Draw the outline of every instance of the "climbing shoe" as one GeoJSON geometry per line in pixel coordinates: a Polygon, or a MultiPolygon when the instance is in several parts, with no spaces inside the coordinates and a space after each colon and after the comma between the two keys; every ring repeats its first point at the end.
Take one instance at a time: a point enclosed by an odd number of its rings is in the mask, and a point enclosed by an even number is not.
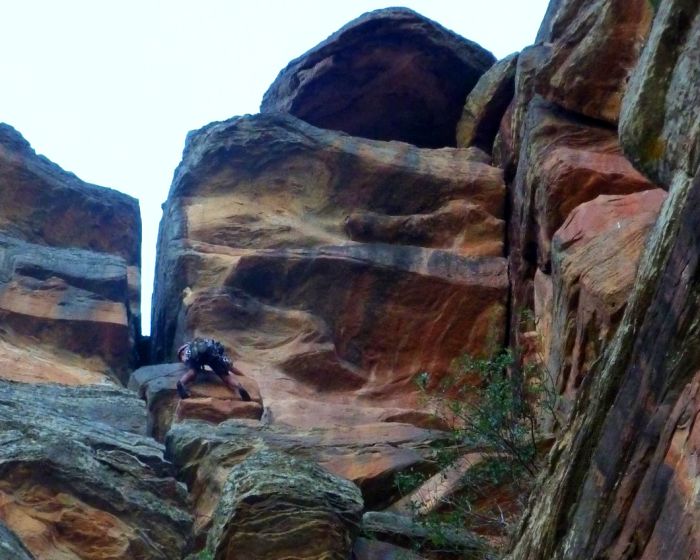
{"type": "Polygon", "coordinates": [[[182,383],[179,380],[176,385],[177,391],[181,399],[186,399],[190,397],[189,393],[182,383]]]}

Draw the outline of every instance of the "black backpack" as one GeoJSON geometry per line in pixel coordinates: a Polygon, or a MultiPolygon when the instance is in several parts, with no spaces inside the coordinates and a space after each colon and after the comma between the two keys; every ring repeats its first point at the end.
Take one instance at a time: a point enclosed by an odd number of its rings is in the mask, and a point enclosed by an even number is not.
{"type": "Polygon", "coordinates": [[[190,359],[197,362],[205,362],[209,359],[223,356],[225,352],[223,345],[220,342],[213,339],[203,338],[195,338],[190,344],[190,359]]]}

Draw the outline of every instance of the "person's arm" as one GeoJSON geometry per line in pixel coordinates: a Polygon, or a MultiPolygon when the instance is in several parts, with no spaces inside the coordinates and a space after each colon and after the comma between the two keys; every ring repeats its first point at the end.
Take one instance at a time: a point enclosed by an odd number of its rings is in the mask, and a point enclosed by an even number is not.
{"type": "Polygon", "coordinates": [[[229,367],[229,371],[234,374],[240,376],[244,376],[243,372],[236,368],[230,361],[228,365],[229,367]]]}

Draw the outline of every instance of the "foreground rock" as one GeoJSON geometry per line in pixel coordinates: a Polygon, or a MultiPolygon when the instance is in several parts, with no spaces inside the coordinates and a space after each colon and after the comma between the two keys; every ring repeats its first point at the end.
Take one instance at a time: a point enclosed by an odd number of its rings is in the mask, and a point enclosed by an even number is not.
{"type": "Polygon", "coordinates": [[[37,352],[50,357],[43,366],[20,372],[6,360],[0,357],[0,377],[36,382],[91,383],[109,378],[123,382],[135,358],[135,343],[140,334],[140,219],[137,200],[112,190],[85,183],[34,152],[24,138],[8,125],[0,124],[0,287],[0,344],[10,346],[22,356],[17,362],[34,361],[37,352]]]}
{"type": "Polygon", "coordinates": [[[188,388],[192,397],[184,400],[180,399],[176,389],[177,380],[186,372],[185,366],[180,363],[141,367],[132,373],[129,381],[128,388],[135,391],[145,400],[148,413],[148,433],[159,441],[163,440],[172,423],[188,419],[200,419],[216,424],[232,418],[260,419],[263,413],[263,404],[256,381],[246,377],[237,377],[252,398],[250,402],[241,401],[239,394],[234,394],[213,372],[205,372],[197,377],[194,384],[188,388]]]}
{"type": "Polygon", "coordinates": [[[476,559],[491,560],[496,558],[485,541],[471,533],[453,526],[433,527],[414,521],[409,517],[387,512],[375,512],[369,511],[362,518],[362,528],[364,533],[388,541],[407,546],[418,544],[420,549],[425,549],[425,554],[435,558],[454,559],[467,557],[476,559]],[[431,554],[431,549],[440,551],[436,557],[431,554]]]}
{"type": "MultiPolygon", "coordinates": [[[[697,341],[700,331],[700,260],[700,168],[688,153],[674,148],[648,153],[639,146],[654,145],[654,138],[630,134],[640,122],[643,130],[656,131],[660,123],[668,121],[671,130],[696,130],[693,108],[686,113],[669,110],[649,111],[650,85],[659,82],[654,91],[655,107],[682,107],[697,94],[700,68],[697,57],[689,56],[681,45],[699,33],[698,4],[670,0],[660,3],[649,42],[631,82],[633,86],[623,112],[623,140],[626,151],[670,191],[642,255],[635,284],[618,330],[596,372],[581,389],[577,408],[565,434],[552,451],[548,478],[542,484],[521,527],[511,559],[631,558],[649,560],[664,558],[694,558],[700,554],[697,490],[698,414],[698,376],[700,357],[697,341]],[[679,76],[668,90],[667,75],[679,76]]],[[[689,134],[681,142],[697,143],[697,134],[689,134]]],[[[669,133],[670,147],[681,136],[669,133]]]]}
{"type": "Polygon", "coordinates": [[[358,531],[363,503],[358,489],[351,483],[333,475],[314,464],[271,449],[258,448],[243,458],[230,470],[214,515],[214,521],[208,535],[205,552],[210,552],[212,557],[225,559],[244,558],[259,560],[275,560],[282,558],[345,560],[349,557],[354,538],[358,531]]]}
{"type": "Polygon", "coordinates": [[[186,510],[186,492],[172,477],[171,465],[163,460],[162,447],[140,434],[145,430],[145,412],[139,400],[127,391],[96,387],[75,389],[50,386],[39,388],[0,382],[0,520],[19,537],[37,559],[72,557],[87,559],[170,559],[180,557],[185,548],[192,521],[186,510]]]}
{"type": "Polygon", "coordinates": [[[480,77],[495,61],[493,55],[476,44],[405,8],[388,8],[364,14],[291,63],[282,71],[266,93],[261,104],[261,112],[288,112],[318,127],[346,132],[358,136],[380,140],[398,140],[424,147],[454,146],[454,131],[466,96],[480,77]]]}
{"type": "Polygon", "coordinates": [[[502,258],[504,187],[500,171],[472,158],[481,156],[468,149],[422,150],[406,144],[369,141],[314,128],[291,116],[257,115],[210,125],[191,135],[173,184],[161,226],[154,317],[154,348],[156,361],[169,358],[182,341],[198,333],[219,338],[231,349],[241,370],[256,380],[273,419],[306,427],[310,418],[298,412],[301,403],[315,403],[311,422],[332,424],[367,423],[393,416],[424,418],[411,381],[419,371],[430,371],[438,380],[454,358],[464,352],[477,353],[502,329],[507,285],[505,262],[502,258]],[[435,232],[436,223],[450,225],[435,232]]]}
{"type": "Polygon", "coordinates": [[[283,425],[270,425],[248,420],[232,420],[214,427],[194,420],[175,424],[167,435],[166,446],[169,456],[188,485],[194,502],[197,519],[195,529],[197,535],[205,534],[212,517],[215,499],[221,492],[229,469],[243,455],[261,447],[270,448],[315,462],[336,475],[352,481],[361,489],[364,500],[368,507],[382,508],[394,501],[399,496],[394,481],[396,474],[408,469],[427,471],[432,469],[429,459],[432,454],[432,444],[444,439],[444,433],[417,428],[408,424],[380,423],[342,427],[324,427],[317,424],[315,428],[302,430],[283,425]]]}
{"type": "Polygon", "coordinates": [[[30,552],[24,546],[14,533],[9,530],[4,524],[0,522],[0,560],[34,560],[34,558],[30,552]]]}

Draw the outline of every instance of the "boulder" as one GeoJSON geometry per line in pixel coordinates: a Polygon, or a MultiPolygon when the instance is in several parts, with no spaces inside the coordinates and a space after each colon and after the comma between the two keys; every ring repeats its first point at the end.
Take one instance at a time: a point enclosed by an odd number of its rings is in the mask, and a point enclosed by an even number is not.
{"type": "Polygon", "coordinates": [[[113,379],[126,382],[126,373],[135,361],[135,346],[140,334],[140,217],[137,200],[118,192],[85,183],[33,151],[27,141],[9,125],[0,124],[0,333],[0,344],[11,348],[17,367],[2,357],[1,378],[80,384],[113,379]],[[37,353],[46,358],[43,367],[27,367],[27,363],[37,362],[37,353]]]}
{"type": "Polygon", "coordinates": [[[295,412],[293,402],[316,402],[314,413],[330,423],[366,423],[384,419],[388,413],[430,421],[422,412],[412,380],[419,371],[430,370],[438,380],[454,358],[464,352],[479,353],[503,327],[507,280],[502,252],[504,187],[500,171],[481,162],[479,152],[458,149],[424,150],[403,143],[365,140],[315,128],[291,116],[262,114],[215,123],[191,135],[173,183],[161,225],[155,296],[153,345],[156,362],[172,355],[182,341],[199,334],[218,338],[235,351],[238,367],[257,381],[271,417],[305,426],[310,419],[295,412]]]}
{"type": "Polygon", "coordinates": [[[243,402],[237,392],[235,395],[213,372],[206,370],[199,374],[192,385],[188,387],[191,397],[184,400],[180,399],[176,389],[177,380],[188,370],[182,363],[145,366],[134,371],[129,380],[128,388],[135,391],[145,400],[148,413],[148,433],[159,441],[163,440],[172,423],[182,421],[189,418],[203,420],[216,424],[231,418],[260,419],[264,410],[257,383],[249,377],[239,376],[238,379],[251,397],[251,402],[243,402]]]}
{"type": "Polygon", "coordinates": [[[553,292],[550,347],[546,352],[549,358],[546,365],[562,397],[561,404],[567,414],[575,402],[579,387],[612,337],[621,318],[635,280],[638,262],[649,232],[657,218],[666,194],[661,188],[627,195],[602,195],[577,207],[554,236],[552,254],[552,274],[553,292]]]}
{"type": "Polygon", "coordinates": [[[454,131],[466,96],[481,76],[495,61],[491,53],[428,19],[406,8],[388,8],[363,14],[300,57],[294,60],[282,71],[263,97],[261,112],[287,112],[321,128],[344,131],[353,135],[380,140],[398,140],[430,148],[454,145],[454,131]]]}
{"type": "Polygon", "coordinates": [[[243,456],[261,447],[273,449],[315,462],[333,474],[353,482],[360,488],[364,501],[370,507],[385,507],[400,496],[393,480],[397,474],[406,470],[431,471],[432,444],[444,440],[445,433],[398,423],[378,423],[341,427],[326,426],[319,422],[312,428],[296,429],[288,425],[266,423],[249,420],[230,420],[215,426],[192,420],[173,425],[166,438],[167,455],[173,462],[190,489],[196,517],[195,536],[199,540],[206,535],[216,504],[216,497],[220,495],[229,470],[243,456]]]}
{"type": "Polygon", "coordinates": [[[537,39],[552,46],[547,61],[537,70],[537,92],[564,108],[589,117],[615,124],[619,117],[622,99],[630,73],[636,64],[650,28],[654,12],[653,3],[646,0],[561,0],[552,4],[537,39]]]}
{"type": "Polygon", "coordinates": [[[345,560],[350,555],[354,538],[358,531],[363,504],[359,490],[351,483],[331,474],[313,463],[264,447],[252,451],[230,470],[215,512],[211,529],[208,534],[205,551],[222,560],[240,558],[255,560],[275,560],[282,558],[345,560]]]}
{"type": "Polygon", "coordinates": [[[493,65],[479,80],[468,96],[462,111],[462,115],[457,125],[457,147],[463,147],[476,146],[490,153],[502,119],[514,96],[516,71],[518,58],[518,53],[513,53],[493,65]]]}
{"type": "Polygon", "coordinates": [[[697,3],[680,0],[666,0],[658,4],[658,12],[646,46],[638,64],[632,74],[624,100],[620,122],[620,137],[626,154],[643,172],[664,187],[673,185],[675,173],[683,172],[681,180],[692,177],[700,164],[700,131],[697,125],[700,120],[700,63],[697,57],[697,46],[700,41],[700,7],[697,3]]]}
{"type": "Polygon", "coordinates": [[[138,558],[163,560],[180,557],[185,550],[192,520],[186,510],[186,490],[172,476],[172,467],[163,458],[163,448],[152,440],[139,434],[145,428],[145,413],[142,403],[128,391],[102,387],[76,388],[46,386],[37,388],[0,381],[0,520],[19,537],[36,558],[132,559],[138,558]]]}

